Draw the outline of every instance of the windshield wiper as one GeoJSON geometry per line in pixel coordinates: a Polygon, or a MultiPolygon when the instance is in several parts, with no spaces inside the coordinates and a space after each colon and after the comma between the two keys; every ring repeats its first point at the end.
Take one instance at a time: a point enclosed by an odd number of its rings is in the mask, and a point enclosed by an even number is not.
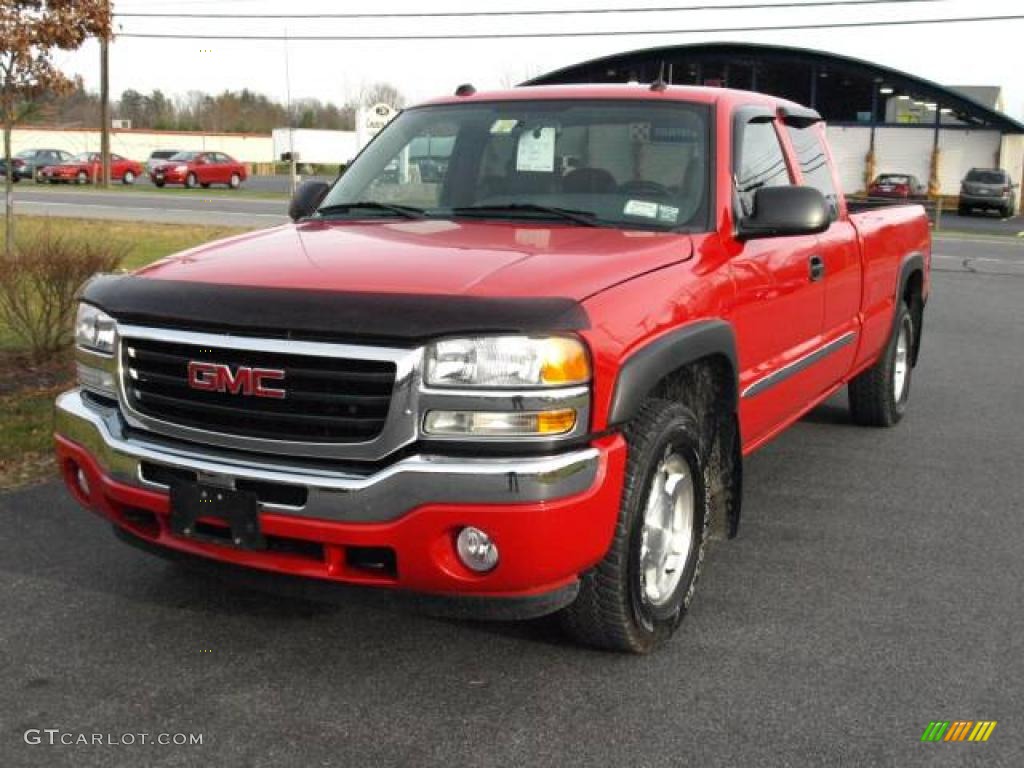
{"type": "Polygon", "coordinates": [[[426,215],[423,209],[411,206],[370,201],[360,201],[356,202],[329,205],[318,209],[317,214],[347,213],[354,209],[365,209],[389,212],[410,219],[425,219],[426,215]]]}
{"type": "Polygon", "coordinates": [[[589,211],[577,210],[531,203],[508,203],[504,204],[490,204],[452,208],[451,212],[456,216],[478,214],[503,214],[520,212],[545,214],[574,222],[584,226],[593,227],[604,226],[596,220],[596,214],[589,211]]]}

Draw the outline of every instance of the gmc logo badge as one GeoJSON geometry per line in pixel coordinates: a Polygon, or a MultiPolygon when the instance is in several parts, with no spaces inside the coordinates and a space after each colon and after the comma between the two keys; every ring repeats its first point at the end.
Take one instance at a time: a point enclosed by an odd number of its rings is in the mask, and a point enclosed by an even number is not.
{"type": "Polygon", "coordinates": [[[283,381],[286,373],[281,370],[239,366],[233,371],[229,365],[195,361],[189,361],[188,366],[188,387],[198,390],[277,399],[285,399],[286,390],[266,386],[267,381],[283,381]]]}

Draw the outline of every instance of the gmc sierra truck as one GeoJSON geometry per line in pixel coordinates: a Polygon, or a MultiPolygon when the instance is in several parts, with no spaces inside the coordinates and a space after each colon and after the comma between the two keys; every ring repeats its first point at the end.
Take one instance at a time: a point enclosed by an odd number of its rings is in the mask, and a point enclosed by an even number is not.
{"type": "Polygon", "coordinates": [[[906,411],[930,281],[930,226],[919,205],[851,212],[841,192],[818,113],[763,93],[653,85],[526,87],[492,94],[461,86],[455,95],[408,109],[389,124],[334,183],[306,182],[290,203],[292,223],[191,249],[130,274],[97,276],[82,289],[75,330],[78,387],[58,397],[55,446],[69,493],[139,547],[305,578],[304,584],[360,585],[414,596],[429,607],[489,617],[528,618],[557,612],[572,637],[599,647],[646,653],[673,635],[690,603],[710,538],[734,537],[740,520],[742,460],[845,385],[854,423],[894,426],[906,411]]]}

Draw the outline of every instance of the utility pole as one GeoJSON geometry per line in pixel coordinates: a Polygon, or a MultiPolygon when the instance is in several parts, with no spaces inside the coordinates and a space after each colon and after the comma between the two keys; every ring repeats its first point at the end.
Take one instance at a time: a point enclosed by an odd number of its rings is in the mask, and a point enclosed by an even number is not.
{"type": "Polygon", "coordinates": [[[294,197],[297,186],[297,160],[294,145],[294,124],[291,97],[288,31],[285,27],[285,65],[286,87],[286,106],[288,118],[289,146],[289,181],[290,197],[294,197]]]}
{"type": "Polygon", "coordinates": [[[100,110],[101,120],[101,155],[102,161],[101,180],[103,188],[110,188],[110,130],[111,126],[110,111],[109,76],[109,36],[100,38],[101,100],[100,110]]]}

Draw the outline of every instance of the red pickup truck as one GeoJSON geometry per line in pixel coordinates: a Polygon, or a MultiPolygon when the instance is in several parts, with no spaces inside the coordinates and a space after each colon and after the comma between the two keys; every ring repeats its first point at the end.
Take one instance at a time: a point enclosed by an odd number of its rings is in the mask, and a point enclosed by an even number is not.
{"type": "Polygon", "coordinates": [[[326,583],[385,588],[437,609],[503,618],[559,613],[568,632],[590,645],[647,652],[672,635],[690,603],[712,531],[734,537],[740,518],[742,459],[845,385],[854,422],[891,427],[905,415],[929,289],[930,227],[920,206],[850,212],[838,184],[819,114],[759,93],[657,85],[537,87],[485,94],[464,86],[453,96],[406,110],[382,131],[335,184],[306,183],[291,202],[294,223],[206,245],[160,261],[133,274],[96,277],[82,291],[76,329],[79,386],[57,400],[56,444],[66,484],[77,501],[112,522],[122,538],[155,552],[182,553],[326,583]]]}

